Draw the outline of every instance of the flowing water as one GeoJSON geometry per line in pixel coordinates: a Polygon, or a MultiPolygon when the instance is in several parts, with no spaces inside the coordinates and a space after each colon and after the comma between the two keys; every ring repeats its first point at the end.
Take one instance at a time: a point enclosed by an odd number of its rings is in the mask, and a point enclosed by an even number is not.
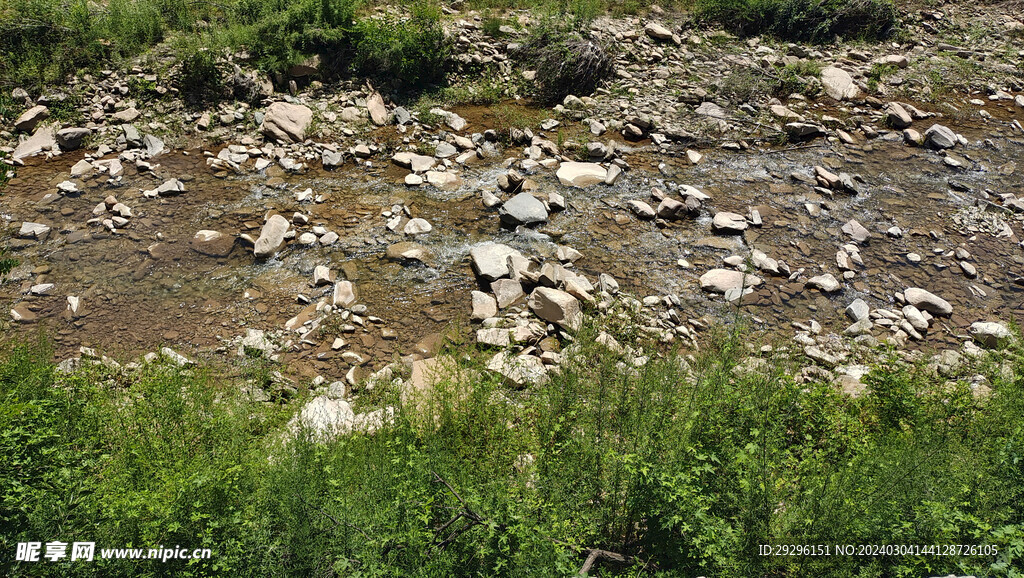
{"type": "MultiPolygon", "coordinates": [[[[4,239],[9,254],[23,263],[0,285],[0,301],[33,311],[37,322],[12,324],[8,335],[27,337],[43,326],[54,336],[60,358],[86,344],[121,359],[167,345],[196,356],[251,328],[275,330],[310,306],[296,300],[299,293],[315,301],[331,289],[311,287],[312,270],[322,264],[354,281],[368,314],[383,321],[344,336],[351,348],[379,363],[415,349],[422,338],[458,322],[466,331],[471,291],[479,287],[467,260],[470,246],[490,239],[512,245],[529,255],[552,257],[558,244],[575,247],[585,255],[575,266],[591,276],[607,272],[637,296],[674,293],[681,298],[683,318],[732,319],[733,308],[720,297],[701,293],[697,278],[729,255],[747,255],[753,246],[809,276],[830,272],[841,279],[835,251],[850,240],[839,228],[852,217],[872,232],[873,238],[859,249],[863,264],[835,295],[804,288],[801,280],[773,277],[743,301],[765,339],[792,336],[791,322],[814,319],[836,334],[848,324],[841,310],[859,296],[875,307],[894,304],[893,293],[909,286],[922,286],[954,303],[954,316],[928,335],[927,346],[955,345],[973,320],[1024,320],[1024,256],[1020,216],[988,204],[982,198],[1008,192],[1023,196],[1024,135],[1008,124],[1009,115],[986,122],[942,121],[969,139],[971,145],[951,151],[965,162],[964,169],[947,167],[940,152],[905,147],[899,138],[881,138],[852,147],[818,141],[809,146],[743,152],[709,149],[700,165],[690,166],[683,155],[659,153],[651,147],[619,146],[631,168],[616,186],[579,189],[560,186],[552,171],[541,169],[532,175],[541,193],[560,192],[569,206],[534,233],[502,230],[496,211],[481,206],[480,192],[495,191],[501,158],[461,171],[462,185],[453,191],[403,185],[404,172],[376,157],[367,165],[290,176],[273,167],[262,174],[214,176],[201,151],[167,153],[155,159],[156,173],[137,173],[129,162],[118,185],[108,185],[106,175],[74,180],[83,193],[64,197],[54,194],[82,153],[67,154],[49,161],[33,160],[11,181],[0,200],[9,231],[4,239]],[[268,210],[290,218],[295,211],[309,216],[309,224],[295,227],[300,234],[319,224],[341,236],[329,247],[289,245],[275,258],[261,263],[240,242],[224,257],[206,256],[189,248],[194,233],[204,229],[257,237],[268,210]],[[625,206],[629,199],[649,200],[652,185],[667,191],[672,182],[695,186],[711,196],[701,217],[660,226],[634,218],[625,206]],[[432,224],[433,231],[414,240],[433,252],[427,264],[404,265],[384,258],[386,246],[410,238],[387,229],[383,212],[402,204],[432,224]],[[814,165],[861,176],[860,194],[825,196],[789,176],[795,172],[810,175],[814,165]],[[88,222],[95,206],[110,194],[133,209],[131,224],[113,234],[88,222]],[[757,208],[764,223],[740,236],[714,236],[709,219],[717,209],[746,214],[757,208]],[[141,194],[169,178],[182,178],[187,192],[175,197],[148,199],[141,194]],[[45,223],[53,229],[44,241],[16,239],[22,221],[45,223]],[[968,279],[949,253],[958,246],[968,250],[979,277],[968,279]],[[308,187],[325,200],[318,203],[297,203],[293,194],[308,187]],[[66,311],[68,294],[81,297],[83,316],[74,318],[66,311]],[[29,287],[42,283],[56,284],[49,295],[28,295],[29,287]],[[1009,226],[1014,237],[996,237],[985,223],[1009,226]],[[978,232],[957,225],[953,217],[970,213],[978,232]],[[901,239],[888,238],[884,232],[894,225],[905,231],[901,239]],[[819,206],[822,214],[811,217],[806,204],[819,206]],[[912,251],[922,256],[918,264],[906,259],[912,251]],[[682,257],[693,266],[686,270],[677,263],[682,257]]],[[[311,334],[284,357],[299,374],[341,378],[347,368],[327,336],[311,334]]]]}

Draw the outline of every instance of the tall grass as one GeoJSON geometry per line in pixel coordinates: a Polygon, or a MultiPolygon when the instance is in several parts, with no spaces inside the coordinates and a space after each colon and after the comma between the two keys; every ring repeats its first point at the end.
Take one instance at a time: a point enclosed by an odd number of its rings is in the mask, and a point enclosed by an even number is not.
{"type": "Polygon", "coordinates": [[[398,409],[394,421],[373,434],[354,434],[326,443],[281,434],[294,407],[254,403],[208,372],[156,365],[134,373],[90,367],[69,376],[54,373],[46,348],[23,346],[10,350],[0,368],[0,548],[11,553],[17,541],[96,540],[101,545],[210,547],[214,558],[198,563],[140,561],[18,565],[5,556],[0,572],[15,576],[123,575],[252,576],[563,576],[576,574],[592,552],[600,552],[592,573],[638,576],[909,576],[959,574],[1018,576],[1024,549],[1024,427],[1019,418],[1024,407],[1024,362],[1019,349],[1007,357],[1013,376],[992,363],[966,369],[963,378],[944,385],[926,368],[882,357],[867,380],[871,394],[857,400],[844,397],[829,384],[795,382],[796,361],[785,355],[742,364],[742,335],[722,336],[695,359],[649,352],[650,361],[642,366],[595,343],[596,328],[586,327],[566,353],[569,362],[547,384],[516,391],[482,370],[479,354],[462,346],[450,351],[463,367],[422,402],[403,406],[397,389],[377,394],[398,409]],[[758,544],[987,544],[999,546],[1000,556],[759,557],[758,544]],[[975,371],[988,375],[994,392],[986,402],[974,399],[965,382],[975,371]]]}

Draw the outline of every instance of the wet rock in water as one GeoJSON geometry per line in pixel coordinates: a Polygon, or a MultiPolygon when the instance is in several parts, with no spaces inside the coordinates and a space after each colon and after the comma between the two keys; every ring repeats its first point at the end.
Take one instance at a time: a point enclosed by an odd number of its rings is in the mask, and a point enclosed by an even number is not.
{"type": "Polygon", "coordinates": [[[508,258],[512,256],[523,257],[518,251],[504,244],[489,242],[472,247],[470,253],[472,267],[476,274],[485,280],[492,281],[508,276],[510,272],[508,262],[508,258]]]}
{"type": "Polygon", "coordinates": [[[746,218],[741,215],[731,212],[721,211],[715,214],[712,223],[712,229],[716,232],[726,234],[739,234],[746,230],[749,226],[746,218]]]}
{"type": "Polygon", "coordinates": [[[667,220],[677,220],[692,214],[691,209],[686,203],[665,196],[660,202],[656,210],[657,217],[667,220]]]}
{"type": "Polygon", "coordinates": [[[855,322],[859,322],[868,318],[870,311],[868,304],[862,299],[858,298],[849,304],[845,310],[845,313],[850,320],[855,322]]]}
{"type": "Polygon", "coordinates": [[[751,288],[760,285],[763,281],[760,277],[749,274],[745,274],[739,271],[726,269],[712,269],[700,277],[700,285],[703,290],[716,293],[723,293],[735,289],[751,288]]]}
{"type": "Polygon", "coordinates": [[[863,243],[870,238],[870,232],[865,228],[855,219],[852,219],[844,224],[842,228],[843,232],[851,236],[857,243],[863,243]]]}
{"type": "Polygon", "coordinates": [[[190,242],[190,248],[198,253],[215,257],[224,257],[228,255],[233,248],[235,243],[233,238],[220,232],[212,230],[200,230],[195,234],[190,242]]]}
{"type": "Polygon", "coordinates": [[[153,198],[159,196],[173,196],[185,192],[185,187],[183,182],[177,179],[168,179],[156,188],[152,190],[143,191],[143,195],[149,198],[153,198]]]}
{"type": "Polygon", "coordinates": [[[425,175],[427,182],[436,188],[450,190],[456,188],[461,182],[458,176],[451,172],[445,171],[427,171],[425,175]]]}
{"type": "Polygon", "coordinates": [[[886,119],[889,125],[896,129],[905,129],[911,126],[912,122],[912,117],[899,103],[891,102],[886,106],[886,119]]]}
{"type": "Polygon", "coordinates": [[[627,205],[631,211],[639,218],[643,220],[652,220],[657,216],[655,211],[648,203],[638,200],[629,200],[627,205]]]}
{"type": "Polygon", "coordinates": [[[537,287],[530,295],[528,302],[529,307],[537,316],[546,321],[558,325],[564,329],[575,331],[581,326],[583,319],[582,311],[578,300],[570,294],[560,290],[546,287],[537,287]]]}
{"type": "Polygon", "coordinates": [[[490,295],[480,291],[474,290],[472,293],[472,308],[471,319],[475,321],[481,321],[488,318],[495,317],[498,313],[498,309],[496,299],[490,295]]]}
{"type": "Polygon", "coordinates": [[[72,296],[70,295],[66,297],[67,305],[67,310],[71,313],[72,318],[76,318],[81,316],[82,311],[82,307],[81,298],[77,296],[72,296]]]}
{"type": "Polygon", "coordinates": [[[254,254],[256,258],[269,258],[274,256],[284,245],[284,239],[289,227],[288,221],[281,215],[275,214],[267,221],[262,229],[260,237],[256,241],[254,247],[254,254]]]}
{"type": "Polygon", "coordinates": [[[31,222],[23,222],[18,232],[17,237],[25,239],[43,239],[49,232],[51,230],[49,226],[44,224],[31,222]]]}
{"type": "Polygon", "coordinates": [[[563,185],[582,188],[604,182],[607,177],[607,170],[596,163],[572,162],[562,162],[556,172],[556,176],[563,185]]]}
{"type": "Polygon", "coordinates": [[[436,165],[437,161],[434,157],[408,152],[399,152],[392,157],[392,161],[397,165],[411,170],[416,173],[428,171],[436,165]]]}
{"type": "Polygon", "coordinates": [[[915,330],[923,333],[928,331],[929,325],[929,321],[919,309],[913,305],[908,304],[903,307],[901,311],[905,319],[915,330]]]}
{"type": "Polygon", "coordinates": [[[336,307],[346,308],[356,303],[357,299],[357,295],[355,286],[351,281],[343,280],[336,283],[333,294],[332,304],[336,307]]]}
{"type": "Polygon", "coordinates": [[[49,110],[46,106],[40,105],[36,105],[26,111],[16,119],[14,124],[15,130],[25,132],[32,132],[38,124],[49,117],[49,110]]]}
{"type": "Polygon", "coordinates": [[[33,312],[23,303],[14,306],[10,311],[11,317],[14,322],[21,323],[31,323],[37,320],[37,315],[33,312]]]}
{"type": "Polygon", "coordinates": [[[825,92],[832,98],[838,101],[855,100],[863,99],[864,94],[854,81],[849,73],[837,67],[831,66],[822,69],[820,79],[825,92]]]}
{"type": "Polygon", "coordinates": [[[904,291],[904,296],[907,302],[921,310],[940,316],[950,316],[952,313],[952,305],[947,301],[921,288],[909,288],[904,291]]]}
{"type": "Polygon", "coordinates": [[[304,141],[306,137],[305,133],[312,121],[312,110],[303,105],[293,104],[283,102],[276,102],[267,107],[260,130],[268,138],[283,143],[299,143],[304,141]]]}
{"type": "Polygon", "coordinates": [[[403,230],[406,235],[417,235],[429,233],[433,229],[429,222],[421,218],[414,218],[407,222],[403,230]]]}
{"type": "Polygon", "coordinates": [[[942,125],[934,124],[926,131],[924,137],[926,146],[933,149],[942,150],[952,148],[958,143],[957,134],[950,129],[942,125]]]}
{"type": "Polygon", "coordinates": [[[328,285],[332,282],[332,277],[330,269],[327,266],[319,265],[314,268],[312,279],[312,283],[314,287],[318,287],[328,285]]]}
{"type": "Polygon", "coordinates": [[[810,288],[817,288],[823,292],[830,293],[835,292],[841,289],[841,285],[837,279],[831,274],[818,275],[807,280],[806,286],[810,288]]]}
{"type": "Polygon", "coordinates": [[[902,132],[904,143],[910,146],[923,146],[925,141],[924,136],[922,135],[916,130],[907,128],[902,132]]]}
{"type": "Polygon", "coordinates": [[[548,214],[544,203],[529,193],[522,192],[507,201],[499,208],[499,215],[502,222],[507,225],[514,226],[524,225],[528,226],[547,222],[548,214]]]}
{"type": "Polygon", "coordinates": [[[76,150],[81,147],[82,141],[91,134],[91,130],[87,128],[65,128],[56,132],[56,142],[60,145],[61,149],[67,151],[76,150]]]}
{"type": "Polygon", "coordinates": [[[487,369],[498,373],[505,377],[507,384],[522,387],[529,385],[542,385],[548,381],[547,369],[539,358],[531,355],[515,355],[507,351],[496,354],[487,364],[487,369]]]}
{"type": "Polygon", "coordinates": [[[412,242],[400,242],[388,246],[386,250],[386,258],[393,261],[404,262],[414,262],[427,263],[431,260],[432,256],[429,250],[422,245],[412,242]]]}
{"type": "Polygon", "coordinates": [[[984,347],[992,349],[1000,349],[1009,345],[1013,338],[1012,332],[1003,324],[996,322],[976,322],[971,324],[969,331],[974,340],[984,347]]]}
{"type": "Polygon", "coordinates": [[[812,123],[798,122],[787,123],[784,127],[785,131],[790,140],[798,141],[824,135],[825,133],[823,127],[812,123]]]}

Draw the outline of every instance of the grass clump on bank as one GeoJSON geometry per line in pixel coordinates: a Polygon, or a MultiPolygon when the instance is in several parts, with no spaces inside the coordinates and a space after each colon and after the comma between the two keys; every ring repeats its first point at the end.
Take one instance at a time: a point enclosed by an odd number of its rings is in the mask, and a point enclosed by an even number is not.
{"type": "Polygon", "coordinates": [[[1006,370],[993,363],[970,368],[946,384],[927,368],[883,357],[865,380],[872,393],[860,399],[845,398],[829,383],[798,383],[791,377],[798,365],[787,357],[748,361],[739,335],[720,338],[691,360],[654,353],[644,366],[595,343],[596,328],[585,328],[568,352],[563,371],[546,384],[515,391],[484,371],[472,349],[450,351],[463,368],[420,403],[403,406],[395,389],[374,393],[397,409],[394,420],[373,434],[350,434],[322,444],[302,433],[286,444],[285,424],[296,407],[252,402],[236,388],[197,370],[157,364],[132,373],[87,367],[67,376],[55,371],[44,348],[21,346],[6,354],[0,372],[0,547],[9,552],[18,541],[94,539],[99,547],[180,545],[213,549],[213,559],[186,563],[140,561],[15,565],[8,556],[0,569],[5,575],[204,576],[561,576],[576,574],[594,549],[609,552],[592,570],[608,576],[878,576],[967,574],[1014,576],[1024,554],[1024,424],[1024,360],[1019,349],[1006,356],[1006,370]],[[999,556],[770,557],[758,555],[758,544],[978,544],[998,547],[999,556]],[[966,378],[979,370],[989,377],[993,393],[985,401],[972,397],[966,378]]]}
{"type": "Polygon", "coordinates": [[[829,42],[838,36],[848,39],[879,40],[888,37],[895,29],[897,22],[897,11],[893,0],[693,0],[692,8],[698,17],[714,21],[741,35],[769,34],[788,40],[819,42],[829,42]]]}

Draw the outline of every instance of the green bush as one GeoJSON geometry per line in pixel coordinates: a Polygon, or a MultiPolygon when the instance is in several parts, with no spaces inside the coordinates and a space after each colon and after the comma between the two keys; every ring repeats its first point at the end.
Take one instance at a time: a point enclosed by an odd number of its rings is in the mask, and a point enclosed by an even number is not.
{"type": "Polygon", "coordinates": [[[353,65],[357,72],[396,87],[415,88],[443,82],[448,69],[451,43],[446,36],[440,22],[440,11],[437,5],[422,0],[413,5],[411,17],[400,19],[390,16],[382,18],[366,18],[356,23],[353,65]]]}
{"type": "Polygon", "coordinates": [[[885,38],[894,31],[897,23],[897,13],[893,0],[694,0],[694,10],[697,16],[714,21],[739,34],[746,35],[771,34],[785,39],[818,42],[830,42],[838,35],[845,38],[874,39],[885,38]]]}
{"type": "Polygon", "coordinates": [[[199,105],[216,101],[222,96],[224,89],[221,73],[217,64],[216,55],[213,51],[188,44],[179,51],[181,64],[181,69],[177,84],[185,102],[190,105],[199,105]]]}
{"type": "Polygon", "coordinates": [[[870,393],[859,399],[846,398],[828,383],[796,383],[798,361],[784,355],[741,364],[745,341],[740,333],[709,340],[695,359],[645,349],[650,361],[643,366],[594,342],[601,328],[625,344],[640,345],[630,331],[586,326],[576,337],[562,370],[546,384],[516,391],[482,370],[482,356],[463,345],[449,351],[462,367],[420,403],[402,405],[398,392],[385,387],[373,395],[397,408],[394,421],[373,434],[351,434],[323,444],[302,431],[286,444],[285,423],[297,407],[252,402],[235,385],[204,371],[159,364],[128,372],[87,364],[71,375],[56,374],[45,346],[17,346],[0,361],[0,548],[11,553],[17,541],[95,538],[98,547],[179,545],[213,549],[213,559],[187,563],[143,561],[15,564],[10,555],[0,562],[0,574],[15,576],[564,576],[576,574],[593,548],[616,553],[591,569],[603,576],[917,576],[959,574],[1018,576],[1024,552],[1024,424],[1024,354],[1016,349],[994,363],[965,368],[964,377],[980,372],[991,380],[992,397],[975,400],[963,379],[943,384],[926,368],[882,357],[866,379],[870,393]],[[987,544],[999,547],[999,556],[760,556],[759,544],[987,544]],[[998,368],[1005,360],[1013,375],[998,368]]]}
{"type": "Polygon", "coordinates": [[[299,62],[311,55],[320,53],[330,55],[344,50],[351,42],[348,33],[353,27],[356,12],[362,0],[238,0],[233,9],[233,19],[239,26],[248,27],[244,37],[248,40],[248,48],[264,70],[279,71],[299,62]]]}

